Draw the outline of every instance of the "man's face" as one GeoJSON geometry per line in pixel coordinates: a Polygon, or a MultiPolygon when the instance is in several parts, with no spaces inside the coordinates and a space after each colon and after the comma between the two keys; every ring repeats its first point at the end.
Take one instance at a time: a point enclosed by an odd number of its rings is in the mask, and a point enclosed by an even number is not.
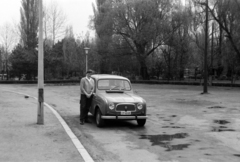
{"type": "Polygon", "coordinates": [[[90,78],[91,77],[91,73],[87,73],[87,77],[90,78]]]}

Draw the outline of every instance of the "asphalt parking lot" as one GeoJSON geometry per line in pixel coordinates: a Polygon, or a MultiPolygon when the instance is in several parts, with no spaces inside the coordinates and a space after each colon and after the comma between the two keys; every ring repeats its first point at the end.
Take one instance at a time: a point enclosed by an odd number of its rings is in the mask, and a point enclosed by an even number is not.
{"type": "MultiPolygon", "coordinates": [[[[240,89],[228,87],[209,87],[209,94],[203,95],[201,93],[203,88],[199,86],[165,85],[133,84],[135,91],[147,100],[149,118],[144,129],[135,129],[135,123],[126,123],[111,125],[103,129],[97,129],[94,124],[87,125],[83,128],[79,126],[74,127],[78,138],[89,151],[95,161],[107,161],[114,159],[117,161],[136,161],[142,158],[142,161],[179,162],[238,162],[240,157],[240,106],[239,97],[240,89]],[[126,152],[130,153],[135,156],[126,156],[126,152]],[[116,142],[109,143],[110,139],[116,142]],[[82,136],[82,131],[87,137],[82,136]],[[92,144],[98,147],[98,151],[92,144]],[[112,137],[108,138],[111,133],[112,137]],[[92,141],[88,143],[85,141],[92,141]]],[[[51,161],[55,158],[61,157],[62,161],[71,159],[70,155],[79,161],[83,160],[81,156],[68,138],[55,118],[46,107],[46,127],[48,132],[38,134],[38,140],[33,140],[37,138],[30,130],[32,129],[37,132],[41,132],[43,128],[36,125],[36,102],[10,93],[8,91],[23,92],[33,96],[37,96],[37,85],[6,85],[0,84],[1,99],[0,106],[2,110],[1,117],[1,129],[5,130],[5,135],[1,139],[2,143],[6,146],[4,152],[2,151],[0,159],[7,161],[22,161],[18,159],[25,158],[30,162],[34,154],[38,155],[34,160],[38,161],[45,160],[51,161]],[[39,144],[42,138],[48,142],[48,145],[39,144]],[[32,113],[31,118],[26,118],[28,110],[32,113]],[[44,152],[44,146],[50,146],[49,151],[44,152]],[[34,145],[38,145],[40,150],[34,150],[34,145]],[[64,151],[69,147],[71,155],[64,151]],[[30,149],[22,144],[18,145],[20,141],[26,144],[30,149]],[[19,111],[10,111],[11,106],[19,111]],[[19,133],[15,132],[13,128],[18,128],[19,133]],[[31,150],[33,154],[24,154],[31,150]],[[27,145],[34,141],[36,143],[32,145],[27,145]],[[22,137],[23,132],[29,133],[22,137]],[[56,127],[55,131],[51,130],[52,127],[56,127]],[[22,116],[24,120],[20,120],[22,116]],[[64,142],[60,142],[62,138],[64,142]]],[[[45,102],[53,106],[71,124],[73,125],[79,113],[79,85],[63,86],[45,85],[45,102]]]]}

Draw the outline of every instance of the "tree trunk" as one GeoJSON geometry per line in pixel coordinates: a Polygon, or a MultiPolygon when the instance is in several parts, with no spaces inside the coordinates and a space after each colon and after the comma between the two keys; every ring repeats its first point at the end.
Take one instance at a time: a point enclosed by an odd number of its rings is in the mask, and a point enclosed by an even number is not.
{"type": "Polygon", "coordinates": [[[146,63],[145,59],[142,59],[140,62],[140,74],[143,80],[149,80],[149,76],[146,63]]]}
{"type": "Polygon", "coordinates": [[[146,63],[146,59],[147,55],[145,53],[145,45],[139,44],[135,41],[134,43],[135,45],[137,50],[136,51],[136,56],[140,64],[140,74],[143,80],[149,80],[149,76],[146,63]]]}

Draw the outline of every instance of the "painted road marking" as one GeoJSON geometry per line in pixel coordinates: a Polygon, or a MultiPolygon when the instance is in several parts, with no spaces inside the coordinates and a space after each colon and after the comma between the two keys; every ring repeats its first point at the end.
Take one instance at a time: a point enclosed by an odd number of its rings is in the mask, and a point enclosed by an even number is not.
{"type": "MultiPolygon", "coordinates": [[[[48,107],[53,113],[57,118],[70,138],[78,151],[84,160],[86,162],[94,162],[94,160],[92,158],[81,143],[69,127],[63,119],[55,109],[54,109],[48,104],[44,102],[44,105],[48,107]]],[[[35,100],[39,100],[35,97],[31,96],[30,95],[18,92],[5,90],[6,91],[22,95],[34,98],[35,100]]]]}

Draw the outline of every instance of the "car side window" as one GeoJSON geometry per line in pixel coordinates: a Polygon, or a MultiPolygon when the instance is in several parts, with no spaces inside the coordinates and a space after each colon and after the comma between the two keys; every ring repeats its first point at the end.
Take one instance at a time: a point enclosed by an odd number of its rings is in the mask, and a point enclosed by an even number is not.
{"type": "Polygon", "coordinates": [[[131,90],[131,88],[129,82],[125,81],[124,80],[124,84],[125,90],[131,90]]]}

